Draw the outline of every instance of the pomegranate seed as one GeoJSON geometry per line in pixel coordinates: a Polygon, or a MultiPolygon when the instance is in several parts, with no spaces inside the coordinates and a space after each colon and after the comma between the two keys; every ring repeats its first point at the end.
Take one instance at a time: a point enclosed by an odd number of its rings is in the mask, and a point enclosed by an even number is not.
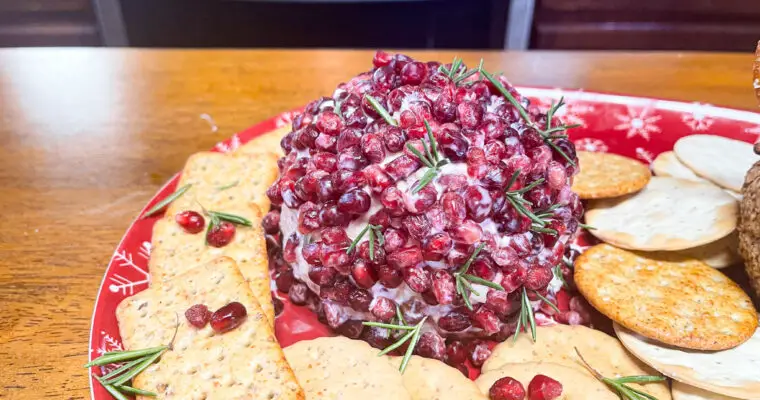
{"type": "Polygon", "coordinates": [[[431,358],[439,360],[443,360],[446,354],[446,347],[444,339],[436,332],[430,331],[422,334],[419,339],[416,349],[416,353],[422,357],[431,358]]]}
{"type": "Polygon", "coordinates": [[[326,246],[323,246],[321,253],[321,260],[323,265],[327,268],[334,269],[343,274],[347,274],[351,271],[349,266],[353,260],[353,254],[347,254],[345,250],[342,247],[335,251],[330,252],[324,255],[326,246]]]}
{"type": "Polygon", "coordinates": [[[380,67],[388,65],[393,59],[392,55],[381,50],[378,50],[375,54],[373,59],[373,63],[375,67],[380,67]]]}
{"type": "Polygon", "coordinates": [[[280,219],[280,212],[277,210],[272,210],[263,217],[262,222],[262,227],[264,228],[265,232],[270,234],[274,234],[278,233],[280,229],[279,225],[280,219]]]}
{"type": "Polygon", "coordinates": [[[470,273],[481,278],[491,281],[495,275],[494,267],[492,262],[487,258],[483,256],[479,256],[476,260],[474,260],[469,269],[470,273]]]}
{"type": "Polygon", "coordinates": [[[527,389],[529,400],[551,400],[559,398],[562,393],[563,387],[561,383],[547,376],[538,373],[530,382],[527,389]]]}
{"type": "Polygon", "coordinates": [[[424,239],[422,248],[424,253],[424,258],[430,260],[440,260],[452,247],[452,240],[448,233],[442,232],[428,236],[424,239]]]}
{"type": "Polygon", "coordinates": [[[355,283],[360,287],[365,288],[369,288],[373,286],[377,280],[377,277],[374,271],[366,260],[362,259],[356,259],[353,264],[351,268],[351,275],[355,283]]]}
{"type": "Polygon", "coordinates": [[[383,265],[376,267],[379,282],[388,288],[395,288],[401,285],[403,276],[400,270],[391,268],[387,265],[383,265]]]}
{"type": "Polygon", "coordinates": [[[518,381],[511,377],[503,377],[494,382],[489,391],[489,396],[490,400],[524,400],[526,395],[523,385],[518,381]]]}
{"type": "Polygon", "coordinates": [[[461,365],[465,363],[467,359],[467,353],[466,348],[461,341],[455,340],[447,345],[446,354],[446,363],[450,365],[461,365]]]}
{"type": "Polygon", "coordinates": [[[344,170],[355,171],[359,170],[367,165],[367,160],[364,156],[359,146],[355,146],[342,150],[338,155],[338,163],[337,165],[339,170],[344,170]]]}
{"type": "Polygon", "coordinates": [[[339,134],[343,127],[343,122],[338,115],[331,111],[323,111],[320,115],[316,123],[316,127],[319,131],[328,135],[335,136],[339,134]]]}
{"type": "Polygon", "coordinates": [[[350,220],[350,216],[346,213],[339,211],[337,205],[333,202],[325,202],[319,212],[319,220],[322,226],[330,227],[332,226],[345,227],[349,224],[350,220]]]}
{"type": "Polygon", "coordinates": [[[422,252],[418,247],[407,247],[391,253],[387,256],[387,261],[389,265],[395,269],[401,269],[415,265],[423,261],[422,252]]]}
{"type": "Polygon", "coordinates": [[[491,210],[492,200],[488,191],[480,186],[469,186],[465,189],[464,196],[468,216],[476,222],[482,222],[487,218],[491,210]]]}
{"type": "Polygon", "coordinates": [[[406,234],[402,231],[394,228],[388,228],[384,233],[385,239],[385,243],[384,248],[387,253],[391,253],[401,248],[406,244],[407,240],[406,234]]]}
{"type": "Polygon", "coordinates": [[[385,157],[385,150],[382,141],[378,135],[372,134],[366,134],[361,139],[361,148],[364,155],[371,163],[379,163],[383,161],[385,157]]]}
{"type": "Polygon", "coordinates": [[[334,227],[332,228],[326,228],[322,230],[321,235],[322,240],[325,244],[343,246],[347,246],[350,244],[350,240],[347,235],[345,230],[341,228],[334,227]]]}
{"type": "Polygon", "coordinates": [[[370,224],[386,228],[390,226],[391,221],[390,217],[386,211],[380,210],[370,216],[369,221],[370,224]]]}
{"type": "Polygon", "coordinates": [[[459,332],[464,330],[470,327],[471,323],[469,318],[467,314],[459,310],[455,310],[439,318],[438,323],[440,328],[450,332],[459,332]]]}
{"type": "Polygon", "coordinates": [[[275,282],[278,290],[282,292],[287,293],[295,282],[292,270],[285,270],[275,273],[275,282]]]}
{"type": "Polygon", "coordinates": [[[303,201],[295,194],[295,182],[292,180],[280,180],[280,194],[284,204],[289,207],[293,209],[297,209],[303,201]]]}
{"type": "Polygon", "coordinates": [[[588,302],[581,296],[573,296],[569,302],[569,309],[578,313],[582,321],[587,322],[591,320],[592,309],[588,302]]]}
{"type": "Polygon", "coordinates": [[[305,305],[309,298],[309,291],[308,287],[304,284],[299,282],[292,285],[288,293],[290,299],[293,304],[298,305],[305,305]]]}
{"type": "Polygon", "coordinates": [[[487,343],[479,341],[474,341],[471,346],[470,353],[470,360],[473,365],[478,368],[482,366],[485,361],[491,354],[491,350],[487,343]]]}
{"type": "Polygon", "coordinates": [[[474,102],[466,101],[467,102],[460,103],[457,107],[457,115],[463,128],[475,129],[480,123],[482,119],[483,113],[483,109],[479,104],[474,102]]]}
{"type": "Polygon", "coordinates": [[[278,206],[283,203],[283,199],[281,195],[280,186],[280,181],[278,180],[271,186],[266,190],[266,194],[269,199],[273,205],[278,206]]]}
{"type": "Polygon", "coordinates": [[[393,66],[394,65],[395,72],[400,72],[406,64],[413,61],[411,58],[405,55],[401,54],[397,54],[393,56],[394,60],[393,66]]]}
{"type": "Polygon", "coordinates": [[[395,82],[397,78],[394,69],[389,66],[382,66],[375,70],[372,76],[372,87],[376,90],[382,92],[387,92],[394,88],[396,84],[395,82]]]}
{"type": "Polygon", "coordinates": [[[390,186],[383,191],[380,197],[380,200],[387,212],[392,216],[400,216],[404,214],[405,210],[404,197],[403,193],[398,188],[394,186],[390,186]]]}
{"type": "Polygon", "coordinates": [[[373,193],[378,194],[382,193],[385,189],[391,186],[392,182],[389,176],[385,172],[379,165],[370,165],[362,171],[373,193]]]}
{"type": "Polygon", "coordinates": [[[453,276],[448,272],[441,270],[437,270],[433,273],[432,280],[432,289],[436,299],[439,304],[450,304],[454,301],[455,291],[455,284],[453,276]]]}
{"type": "Polygon", "coordinates": [[[517,309],[518,303],[510,301],[508,293],[506,291],[494,290],[488,290],[485,306],[486,307],[494,312],[498,316],[503,318],[505,317],[517,309]]]}
{"type": "Polygon", "coordinates": [[[486,334],[490,335],[499,332],[501,323],[498,318],[496,314],[487,307],[480,307],[474,312],[472,316],[472,320],[475,326],[482,328],[486,334]]]}
{"type": "Polygon", "coordinates": [[[403,225],[406,229],[410,236],[418,240],[422,240],[429,234],[430,230],[430,224],[426,216],[427,215],[407,215],[403,220],[403,225]]]}
{"type": "Polygon", "coordinates": [[[364,329],[363,321],[359,320],[347,320],[335,330],[342,335],[351,339],[359,339],[363,333],[364,329]]]}
{"type": "Polygon", "coordinates": [[[339,211],[350,214],[361,214],[369,210],[371,202],[370,195],[361,190],[355,189],[343,194],[339,199],[337,205],[339,211]]]}
{"type": "Polygon", "coordinates": [[[401,70],[401,83],[405,85],[418,85],[426,78],[427,74],[427,70],[426,65],[420,62],[410,62],[404,66],[401,70]]]}
{"type": "Polygon", "coordinates": [[[472,221],[468,220],[458,226],[454,227],[451,232],[452,239],[457,242],[466,244],[470,245],[475,243],[481,239],[482,234],[482,230],[481,226],[472,221]]]}
{"type": "Polygon", "coordinates": [[[387,164],[385,167],[386,171],[391,178],[395,180],[399,180],[405,178],[418,169],[421,165],[417,159],[405,155],[401,155],[387,164]]]}
{"type": "Polygon", "coordinates": [[[241,325],[245,320],[247,315],[247,311],[244,305],[238,302],[232,302],[217,310],[211,315],[210,324],[212,328],[215,332],[222,333],[227,332],[241,325]]]}
{"type": "Polygon", "coordinates": [[[339,134],[336,146],[337,151],[341,152],[349,148],[359,146],[361,141],[362,131],[358,129],[354,128],[346,128],[339,134]]]}
{"type": "Polygon", "coordinates": [[[336,171],[337,159],[335,155],[327,152],[318,152],[312,156],[311,160],[313,164],[316,169],[330,173],[336,171]]]}
{"type": "Polygon", "coordinates": [[[206,236],[206,240],[208,245],[219,248],[227,245],[233,240],[236,230],[235,225],[227,221],[222,221],[211,227],[206,236]]]}
{"type": "Polygon", "coordinates": [[[587,321],[583,320],[578,312],[569,310],[567,311],[563,311],[555,316],[557,322],[569,325],[580,325],[587,321]]]}
{"type": "Polygon", "coordinates": [[[396,303],[386,297],[380,296],[375,299],[374,303],[371,307],[371,313],[379,320],[385,322],[389,322],[395,317],[396,313],[396,303]]]}
{"type": "Polygon", "coordinates": [[[534,266],[536,267],[529,268],[525,277],[524,285],[527,289],[534,290],[538,290],[546,288],[546,287],[553,278],[553,271],[549,268],[534,266]]]}
{"type": "Polygon", "coordinates": [[[386,329],[382,328],[371,327],[367,327],[364,331],[362,338],[364,340],[373,347],[379,349],[383,349],[389,346],[392,342],[390,335],[390,331],[386,329]]]}
{"type": "Polygon", "coordinates": [[[433,114],[436,119],[442,122],[452,122],[456,119],[457,113],[457,106],[452,100],[450,96],[442,95],[438,97],[433,106],[433,114]]]}
{"type": "MultiPolygon", "coordinates": [[[[416,193],[408,192],[405,197],[405,201],[407,210],[412,213],[420,213],[424,212],[434,205],[437,199],[438,193],[433,185],[427,185],[416,193]]],[[[414,182],[415,187],[420,182],[414,182]]]]}
{"type": "Polygon", "coordinates": [[[303,234],[310,233],[320,228],[319,209],[317,205],[311,202],[306,202],[299,207],[298,216],[298,231],[303,234]]]}
{"type": "Polygon", "coordinates": [[[194,234],[198,233],[203,230],[205,224],[205,220],[203,216],[199,213],[195,211],[183,211],[175,215],[175,220],[187,233],[194,234]]]}
{"type": "Polygon", "coordinates": [[[208,307],[202,304],[196,304],[188,308],[185,312],[185,316],[189,323],[195,327],[200,329],[206,326],[210,320],[212,314],[209,310],[208,307]]]}
{"type": "Polygon", "coordinates": [[[418,267],[414,266],[410,266],[403,269],[404,280],[411,290],[420,293],[424,292],[430,288],[431,284],[431,277],[430,272],[423,268],[418,267]]]}
{"type": "Polygon", "coordinates": [[[316,265],[309,268],[308,276],[314,283],[320,286],[327,286],[332,284],[335,280],[337,276],[337,271],[333,268],[328,267],[324,266],[316,265]]]}
{"type": "Polygon", "coordinates": [[[372,300],[372,296],[367,290],[359,289],[355,289],[351,291],[348,297],[348,302],[353,309],[357,311],[369,311],[372,300]]]}
{"type": "Polygon", "coordinates": [[[446,192],[441,199],[442,207],[445,215],[450,225],[451,226],[455,226],[461,223],[466,217],[466,208],[464,199],[458,193],[446,192]]]}
{"type": "Polygon", "coordinates": [[[394,153],[399,152],[403,150],[407,139],[405,134],[400,128],[396,127],[390,127],[382,134],[383,141],[388,151],[394,153]]]}
{"type": "Polygon", "coordinates": [[[386,264],[386,255],[384,250],[382,246],[377,243],[377,239],[375,239],[374,254],[370,258],[369,245],[369,240],[365,241],[360,244],[357,249],[357,256],[366,260],[370,260],[371,264],[377,265],[386,264]]]}

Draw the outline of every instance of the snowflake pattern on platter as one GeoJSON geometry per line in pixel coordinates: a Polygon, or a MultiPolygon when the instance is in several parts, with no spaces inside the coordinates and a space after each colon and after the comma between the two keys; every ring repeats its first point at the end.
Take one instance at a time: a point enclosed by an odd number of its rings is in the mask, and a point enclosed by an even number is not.
{"type": "Polygon", "coordinates": [[[280,128],[292,124],[293,118],[299,114],[301,112],[294,111],[290,111],[292,112],[286,112],[277,117],[275,121],[275,126],[276,128],[280,128]]]}
{"type": "MultiPolygon", "coordinates": [[[[595,111],[593,106],[577,100],[569,100],[565,97],[564,101],[564,105],[558,109],[554,115],[560,119],[564,124],[571,125],[579,125],[582,127],[587,127],[587,115],[595,111]]],[[[557,94],[550,97],[535,98],[536,103],[535,106],[541,113],[547,113],[550,108],[562,97],[562,92],[557,89],[557,94]]]]}
{"type": "MultiPolygon", "coordinates": [[[[123,351],[125,350],[121,342],[112,335],[104,331],[100,332],[102,338],[99,346],[95,349],[90,349],[92,359],[99,357],[109,352],[119,351],[123,351]]],[[[106,366],[100,367],[101,376],[110,372],[119,367],[121,364],[111,364],[106,366]]]]}
{"type": "Polygon", "coordinates": [[[608,152],[609,148],[605,142],[600,139],[592,138],[582,138],[574,141],[574,145],[578,151],[598,152],[608,152]]]}
{"type": "Polygon", "coordinates": [[[217,143],[214,148],[218,151],[225,153],[229,153],[235,151],[241,145],[241,141],[238,135],[236,133],[228,140],[217,143]]]}
{"type": "Polygon", "coordinates": [[[644,161],[648,164],[652,163],[654,159],[654,156],[652,152],[645,149],[641,147],[637,147],[635,150],[636,154],[638,158],[644,161]]]}
{"type": "Polygon", "coordinates": [[[137,254],[145,261],[143,267],[137,264],[132,254],[124,250],[118,251],[114,254],[112,262],[117,263],[119,269],[125,269],[132,272],[131,275],[136,276],[136,278],[127,277],[125,273],[116,272],[108,278],[111,282],[108,287],[112,293],[119,293],[130,296],[135,293],[135,289],[143,285],[148,285],[151,276],[147,270],[147,261],[150,257],[151,247],[151,243],[144,240],[137,254]]]}
{"type": "Polygon", "coordinates": [[[621,122],[613,127],[614,130],[619,130],[626,131],[626,138],[632,138],[635,136],[639,136],[648,141],[651,134],[661,133],[661,128],[656,124],[662,117],[659,115],[654,115],[655,111],[650,107],[639,108],[628,106],[627,113],[616,113],[614,117],[621,122]]]}
{"type": "Polygon", "coordinates": [[[712,106],[708,104],[698,103],[694,103],[691,113],[683,113],[681,116],[681,120],[693,131],[698,132],[707,130],[714,124],[714,118],[709,116],[712,106]]]}

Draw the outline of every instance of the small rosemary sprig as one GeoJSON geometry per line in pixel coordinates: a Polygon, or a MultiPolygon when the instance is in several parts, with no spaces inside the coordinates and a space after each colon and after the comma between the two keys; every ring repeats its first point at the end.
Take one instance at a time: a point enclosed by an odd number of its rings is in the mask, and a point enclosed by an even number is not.
{"type": "Polygon", "coordinates": [[[578,226],[584,229],[591,230],[595,230],[598,229],[590,225],[583,223],[579,223],[578,226]]]}
{"type": "Polygon", "coordinates": [[[528,200],[524,199],[523,195],[544,182],[544,178],[539,179],[522,188],[514,190],[509,190],[517,180],[521,171],[517,170],[513,174],[507,186],[506,197],[507,199],[517,212],[523,215],[531,220],[531,226],[530,230],[536,232],[557,235],[557,231],[546,227],[548,223],[552,218],[551,212],[558,207],[556,204],[538,213],[534,213],[525,206],[533,206],[528,200]]]}
{"type": "Polygon", "coordinates": [[[633,383],[641,384],[663,382],[667,379],[661,376],[644,375],[615,378],[605,378],[600,372],[595,369],[586,361],[577,348],[574,349],[585,368],[590,371],[594,377],[616,391],[619,397],[626,400],[658,400],[655,396],[629,386],[626,384],[633,383]]]}
{"type": "Polygon", "coordinates": [[[346,250],[346,254],[350,254],[359,244],[361,240],[365,234],[369,234],[368,241],[369,239],[369,256],[371,261],[374,261],[374,255],[375,253],[374,248],[375,242],[375,238],[377,238],[377,241],[380,246],[384,245],[384,236],[382,232],[382,226],[377,225],[367,224],[359,233],[346,250]]]}
{"type": "Polygon", "coordinates": [[[536,130],[541,136],[546,144],[551,147],[565,159],[570,164],[575,166],[575,162],[560,148],[552,141],[555,139],[565,135],[553,135],[554,132],[560,132],[580,126],[578,125],[562,125],[555,127],[551,127],[551,119],[556,112],[564,103],[562,99],[557,103],[551,106],[547,114],[547,126],[544,130],[534,122],[527,111],[507,89],[492,75],[481,68],[480,74],[488,80],[517,110],[521,117],[527,125],[536,130]]]}
{"type": "Polygon", "coordinates": [[[407,148],[428,168],[419,181],[412,190],[413,194],[418,192],[432,181],[437,175],[441,167],[442,167],[449,163],[448,159],[442,158],[439,154],[436,141],[432,132],[432,128],[425,119],[424,123],[427,131],[428,143],[423,140],[422,142],[424,150],[424,154],[414,147],[411,143],[407,143],[407,148]]]}
{"type": "MultiPolygon", "coordinates": [[[[530,331],[533,342],[537,340],[535,317],[530,300],[528,296],[528,290],[523,286],[520,300],[521,304],[520,314],[517,323],[516,329],[512,340],[515,341],[521,331],[530,331]]],[[[542,301],[551,307],[557,312],[560,312],[556,305],[536,291],[533,293],[542,301]]]]}
{"type": "Polygon", "coordinates": [[[398,309],[397,311],[399,321],[398,324],[391,324],[376,322],[363,322],[363,325],[373,327],[383,328],[393,330],[407,331],[399,340],[382,350],[377,356],[382,356],[399,348],[407,342],[410,342],[403,357],[399,370],[403,374],[411,358],[421,335],[421,329],[428,317],[424,317],[416,326],[408,326],[404,321],[398,309]]]}
{"type": "Polygon", "coordinates": [[[463,61],[460,57],[454,57],[450,69],[442,65],[439,67],[439,71],[449,77],[456,85],[474,75],[479,73],[482,69],[483,63],[483,59],[481,59],[478,67],[474,69],[462,71],[463,61]]]}
{"type": "Polygon", "coordinates": [[[485,243],[481,243],[481,245],[476,248],[467,260],[453,275],[455,279],[456,287],[456,291],[462,298],[466,307],[470,310],[474,310],[469,298],[471,294],[480,295],[473,287],[472,283],[478,284],[498,290],[503,291],[505,290],[500,284],[466,273],[472,263],[485,246],[485,243]]]}
{"type": "Polygon", "coordinates": [[[394,126],[398,126],[397,122],[392,116],[382,105],[378,100],[371,96],[365,93],[365,97],[367,100],[383,119],[390,125],[394,126]]]}
{"type": "Polygon", "coordinates": [[[146,218],[152,216],[160,211],[169,204],[175,200],[180,197],[192,187],[191,183],[178,188],[178,189],[167,197],[160,201],[149,210],[145,212],[142,218],[146,218]]]}
{"type": "Polygon", "coordinates": [[[212,211],[208,210],[199,203],[198,204],[202,210],[204,214],[209,217],[209,223],[206,232],[206,244],[208,244],[208,237],[210,232],[223,221],[226,221],[236,225],[248,226],[249,227],[253,226],[251,221],[243,217],[236,215],[224,212],[212,211]]]}

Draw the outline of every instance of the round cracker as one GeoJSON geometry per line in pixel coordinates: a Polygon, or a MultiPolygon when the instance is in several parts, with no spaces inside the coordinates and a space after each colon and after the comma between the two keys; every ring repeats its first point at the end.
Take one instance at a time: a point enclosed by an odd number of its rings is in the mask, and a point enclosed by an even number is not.
{"type": "MultiPolygon", "coordinates": [[[[650,375],[658,375],[658,373],[628,353],[619,341],[603,332],[583,326],[555,325],[536,327],[538,339],[535,343],[526,335],[520,335],[515,341],[509,340],[501,343],[494,347],[492,353],[482,366],[482,372],[497,370],[506,364],[532,362],[550,362],[576,369],[582,372],[588,372],[580,362],[574,349],[577,348],[590,365],[600,372],[604,377],[615,378],[625,376],[650,375]]],[[[631,384],[631,386],[648,393],[660,400],[670,400],[670,391],[666,382],[643,385],[631,384]]]]}
{"type": "Polygon", "coordinates": [[[595,228],[589,231],[595,236],[604,241],[623,248],[648,251],[667,250],[681,250],[695,247],[713,242],[728,235],[737,227],[738,204],[736,200],[719,188],[709,183],[700,183],[665,177],[653,177],[645,189],[636,194],[618,199],[597,200],[590,202],[586,217],[587,223],[595,228]]]}
{"type": "Polygon", "coordinates": [[[522,383],[526,391],[530,382],[538,373],[556,380],[562,384],[563,390],[560,399],[565,400],[584,400],[588,399],[603,400],[617,400],[618,396],[608,389],[606,385],[593,377],[590,373],[581,371],[577,369],[554,363],[538,362],[531,362],[527,363],[504,364],[500,369],[489,371],[480,375],[475,381],[476,384],[483,393],[488,394],[493,383],[504,377],[511,377],[522,383]]]}
{"type": "Polygon", "coordinates": [[[651,172],[647,166],[636,160],[615,154],[578,151],[578,157],[580,169],[579,174],[574,177],[572,190],[578,194],[581,199],[593,199],[617,197],[639,191],[646,186],[651,177],[651,172]]]}
{"type": "Polygon", "coordinates": [[[693,135],[683,137],[674,144],[674,151],[678,159],[700,176],[724,188],[740,192],[747,172],[758,159],[753,150],[753,146],[749,143],[714,135],[693,135]]]}
{"type": "Polygon", "coordinates": [[[739,400],[736,398],[714,393],[685,384],[677,381],[673,381],[672,386],[672,392],[673,400],[739,400]]]}
{"type": "MultiPolygon", "coordinates": [[[[488,400],[487,396],[483,395],[473,381],[466,377],[458,370],[445,364],[441,361],[434,359],[413,356],[410,360],[402,377],[404,386],[409,393],[412,400],[459,400],[463,399],[474,400],[488,400]]],[[[395,357],[391,359],[392,365],[398,369],[403,357],[395,357]]]]}
{"type": "Polygon", "coordinates": [[[722,350],[734,347],[744,342],[754,334],[758,322],[755,310],[748,295],[735,283],[718,271],[696,260],[689,260],[677,262],[659,260],[604,244],[600,244],[590,248],[576,259],[574,279],[578,289],[595,308],[614,321],[642,335],[670,345],[699,350],[722,350]]]}
{"type": "Polygon", "coordinates": [[[660,251],[647,253],[648,257],[665,260],[675,261],[682,261],[686,259],[696,259],[714,268],[724,268],[741,262],[741,258],[738,252],[738,235],[736,230],[727,236],[714,242],[694,248],[677,251],[660,251]]]}
{"type": "Polygon", "coordinates": [[[651,167],[654,172],[658,176],[669,177],[697,182],[710,182],[697,175],[679,160],[678,159],[673,151],[660,153],[653,161],[651,167]]]}
{"type": "Polygon", "coordinates": [[[643,361],[671,378],[710,392],[746,399],[757,398],[760,393],[760,333],[756,331],[749,340],[732,349],[716,352],[692,351],[670,347],[652,340],[647,339],[615,323],[614,328],[616,333],[626,348],[643,361]]]}
{"type": "Polygon", "coordinates": [[[373,348],[363,341],[349,339],[342,337],[324,337],[312,340],[299,342],[284,349],[285,356],[308,399],[368,399],[375,398],[379,392],[390,399],[412,399],[404,387],[402,378],[398,370],[384,357],[377,357],[378,350],[373,348]]]}

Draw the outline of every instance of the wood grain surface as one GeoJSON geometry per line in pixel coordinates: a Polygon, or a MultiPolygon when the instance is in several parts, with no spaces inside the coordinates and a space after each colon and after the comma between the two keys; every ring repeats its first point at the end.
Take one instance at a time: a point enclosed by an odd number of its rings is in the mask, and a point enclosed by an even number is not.
{"type": "MultiPolygon", "coordinates": [[[[89,399],[87,372],[82,367],[87,357],[89,328],[94,299],[107,262],[130,222],[159,186],[180,169],[190,153],[211,147],[214,143],[261,120],[303,104],[317,96],[329,94],[338,83],[371,66],[372,51],[190,51],[115,49],[0,49],[0,361],[0,398],[19,399],[89,399]],[[202,115],[211,116],[216,130],[202,115]]],[[[516,84],[576,88],[705,102],[747,109],[756,108],[752,85],[752,54],[610,53],[540,52],[532,53],[492,53],[458,52],[473,66],[482,55],[491,71],[502,71],[516,84]]],[[[409,52],[420,59],[451,60],[455,52],[426,53],[409,52]]]]}

